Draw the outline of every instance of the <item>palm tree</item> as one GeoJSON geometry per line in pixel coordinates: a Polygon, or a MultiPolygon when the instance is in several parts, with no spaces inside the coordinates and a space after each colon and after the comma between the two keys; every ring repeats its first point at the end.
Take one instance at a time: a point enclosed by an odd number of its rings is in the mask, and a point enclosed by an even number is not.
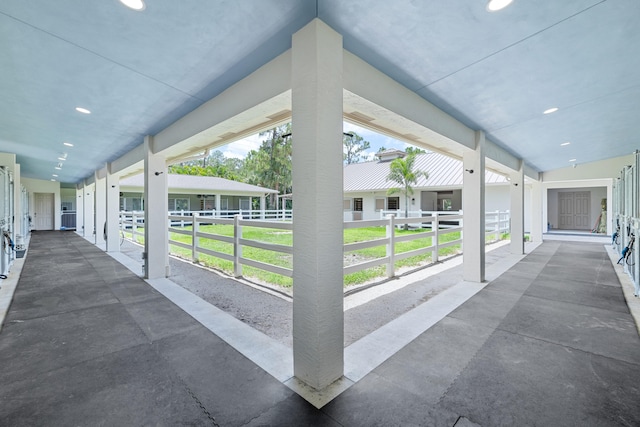
{"type": "MultiPolygon", "coordinates": [[[[414,153],[404,158],[398,158],[393,160],[390,165],[390,171],[386,179],[400,184],[400,187],[390,188],[387,193],[391,195],[399,192],[405,195],[405,217],[408,218],[408,197],[414,193],[412,185],[416,184],[418,179],[423,175],[428,180],[428,172],[422,171],[412,171],[416,156],[414,153]]],[[[405,224],[404,229],[408,231],[408,224],[405,224]]]]}

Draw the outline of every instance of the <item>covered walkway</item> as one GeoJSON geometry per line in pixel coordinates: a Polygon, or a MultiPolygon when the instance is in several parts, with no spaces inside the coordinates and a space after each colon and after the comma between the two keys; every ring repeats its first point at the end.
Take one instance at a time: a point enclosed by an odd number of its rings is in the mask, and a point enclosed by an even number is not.
{"type": "Polygon", "coordinates": [[[208,425],[231,426],[258,425],[443,425],[640,425],[640,340],[610,256],[602,244],[555,241],[546,242],[383,363],[318,410],[281,381],[249,360],[117,261],[73,232],[38,232],[33,235],[16,293],[0,335],[0,425],[208,425]]]}

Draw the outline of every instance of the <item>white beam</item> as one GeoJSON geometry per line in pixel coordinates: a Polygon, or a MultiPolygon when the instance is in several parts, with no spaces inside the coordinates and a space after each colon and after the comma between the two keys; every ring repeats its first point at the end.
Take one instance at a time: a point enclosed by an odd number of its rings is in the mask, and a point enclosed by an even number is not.
{"type": "Polygon", "coordinates": [[[510,174],[510,207],[511,229],[510,233],[511,237],[510,249],[513,254],[519,255],[524,254],[524,165],[522,161],[518,171],[515,171],[510,174]]]}

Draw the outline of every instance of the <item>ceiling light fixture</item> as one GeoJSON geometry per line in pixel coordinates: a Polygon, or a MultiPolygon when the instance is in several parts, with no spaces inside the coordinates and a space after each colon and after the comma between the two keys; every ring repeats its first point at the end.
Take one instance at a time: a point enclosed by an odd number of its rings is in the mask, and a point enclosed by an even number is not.
{"type": "Polygon", "coordinates": [[[54,169],[59,170],[63,169],[59,166],[55,166],[57,167],[54,167],[54,169]]]}
{"type": "Polygon", "coordinates": [[[570,159],[569,162],[574,162],[578,160],[574,158],[572,159],[570,159]]]}
{"type": "Polygon", "coordinates": [[[506,7],[512,3],[512,0],[489,0],[489,1],[486,7],[487,11],[492,12],[498,11],[505,8],[506,7]]]}
{"type": "Polygon", "coordinates": [[[563,143],[559,144],[562,146],[567,146],[571,144],[571,142],[565,142],[563,143]]]}
{"type": "Polygon", "coordinates": [[[559,110],[558,109],[557,107],[552,107],[554,108],[550,108],[544,111],[543,114],[550,114],[555,112],[559,110]]]}
{"type": "Polygon", "coordinates": [[[121,3],[129,8],[137,11],[141,11],[145,9],[145,4],[143,0],[120,0],[121,3]]]}
{"type": "Polygon", "coordinates": [[[66,159],[65,157],[58,157],[58,160],[63,161],[67,160],[66,159]]]}
{"type": "Polygon", "coordinates": [[[63,142],[63,146],[64,145],[68,147],[72,147],[75,146],[71,143],[67,142],[63,142]]]}
{"type": "Polygon", "coordinates": [[[58,177],[58,174],[52,174],[53,177],[58,177]]]}
{"type": "Polygon", "coordinates": [[[81,113],[86,114],[91,114],[91,111],[85,108],[81,107],[76,107],[75,110],[81,113]]]}
{"type": "Polygon", "coordinates": [[[57,180],[55,178],[51,178],[51,181],[54,182],[57,180]]]}

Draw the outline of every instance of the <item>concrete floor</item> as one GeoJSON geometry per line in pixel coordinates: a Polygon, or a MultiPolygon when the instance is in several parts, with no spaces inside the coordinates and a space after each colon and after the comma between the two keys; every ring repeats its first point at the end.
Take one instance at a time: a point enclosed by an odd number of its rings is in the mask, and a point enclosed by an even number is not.
{"type": "Polygon", "coordinates": [[[546,425],[640,425],[640,337],[626,304],[618,277],[603,244],[554,241],[545,243],[473,295],[468,300],[375,367],[319,409],[307,402],[280,378],[263,369],[228,344],[127,268],[76,234],[68,232],[36,232],[33,236],[13,301],[0,334],[0,425],[217,425],[221,426],[308,425],[364,426],[381,425],[546,425]]]}

